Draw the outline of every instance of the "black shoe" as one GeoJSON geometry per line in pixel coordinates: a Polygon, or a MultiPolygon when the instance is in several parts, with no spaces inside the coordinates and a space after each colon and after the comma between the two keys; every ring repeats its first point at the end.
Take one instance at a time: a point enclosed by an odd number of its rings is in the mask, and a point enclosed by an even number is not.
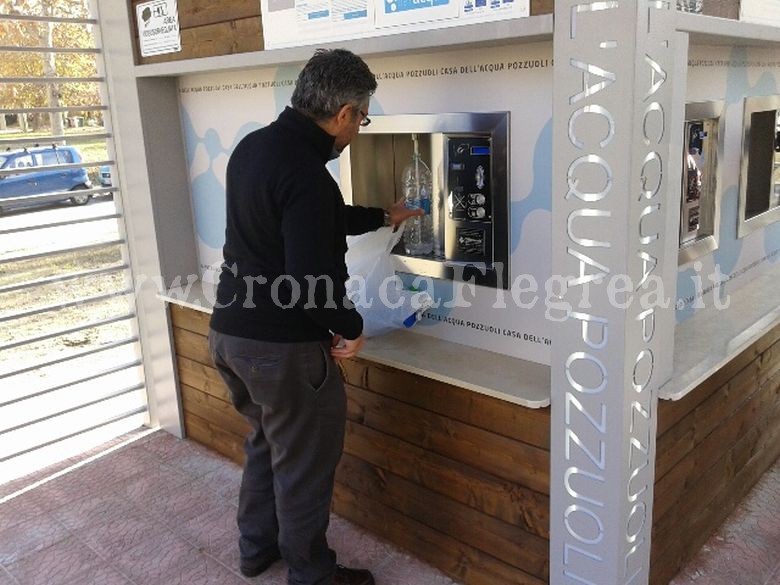
{"type": "Polygon", "coordinates": [[[375,581],[372,575],[368,570],[360,569],[351,569],[337,564],[335,574],[333,580],[333,585],[375,585],[375,581]]]}
{"type": "Polygon", "coordinates": [[[242,559],[240,563],[240,571],[243,576],[248,577],[256,577],[265,571],[277,561],[281,559],[281,554],[277,548],[269,557],[264,559],[261,561],[251,561],[242,559]]]}

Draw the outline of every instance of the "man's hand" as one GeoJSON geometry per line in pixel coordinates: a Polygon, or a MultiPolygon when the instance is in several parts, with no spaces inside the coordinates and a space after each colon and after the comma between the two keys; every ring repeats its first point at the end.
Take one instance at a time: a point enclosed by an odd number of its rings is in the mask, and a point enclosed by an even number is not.
{"type": "Polygon", "coordinates": [[[334,359],[339,360],[354,357],[362,349],[365,339],[362,335],[354,340],[350,340],[344,339],[341,335],[335,334],[332,339],[332,345],[331,354],[334,359]]]}
{"type": "Polygon", "coordinates": [[[421,209],[407,209],[403,200],[400,200],[387,209],[389,224],[396,229],[402,222],[411,217],[420,216],[424,215],[424,211],[421,209]]]}

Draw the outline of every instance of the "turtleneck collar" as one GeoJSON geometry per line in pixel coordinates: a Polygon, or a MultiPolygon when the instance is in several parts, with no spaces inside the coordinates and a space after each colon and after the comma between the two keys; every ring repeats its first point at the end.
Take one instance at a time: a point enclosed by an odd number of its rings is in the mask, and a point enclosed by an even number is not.
{"type": "Polygon", "coordinates": [[[335,143],[335,137],[329,134],[310,118],[290,107],[288,105],[278,118],[278,122],[285,127],[299,134],[310,143],[325,164],[332,158],[331,154],[335,143]]]}

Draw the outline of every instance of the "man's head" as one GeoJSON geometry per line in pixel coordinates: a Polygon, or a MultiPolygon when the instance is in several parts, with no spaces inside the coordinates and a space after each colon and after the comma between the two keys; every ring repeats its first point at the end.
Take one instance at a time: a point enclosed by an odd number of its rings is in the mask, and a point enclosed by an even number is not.
{"type": "Polygon", "coordinates": [[[318,49],[299,74],[291,102],[295,109],[314,120],[326,131],[335,137],[335,148],[339,151],[343,150],[358,133],[360,125],[366,119],[370,98],[377,86],[375,77],[363,60],[349,51],[341,49],[327,50],[318,49]]]}

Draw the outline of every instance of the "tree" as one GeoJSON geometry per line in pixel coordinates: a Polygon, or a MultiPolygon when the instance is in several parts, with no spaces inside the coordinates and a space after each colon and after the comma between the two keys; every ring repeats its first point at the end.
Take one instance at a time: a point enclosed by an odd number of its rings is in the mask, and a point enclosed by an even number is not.
{"type": "MultiPolygon", "coordinates": [[[[50,83],[46,84],[0,84],[0,104],[7,109],[42,107],[67,107],[78,112],[78,106],[100,104],[100,90],[95,83],[70,83],[62,84],[50,83]]],[[[0,77],[88,77],[97,75],[96,55],[88,53],[62,53],[46,52],[37,54],[20,52],[6,53],[0,64],[0,77]]],[[[94,48],[94,36],[91,24],[50,23],[4,20],[0,22],[0,36],[3,45],[31,47],[94,48]]],[[[88,0],[0,0],[0,13],[59,17],[90,18],[88,0]]],[[[62,112],[49,115],[49,126],[53,135],[63,134],[62,112]]],[[[34,125],[42,125],[39,119],[34,125]]]]}

